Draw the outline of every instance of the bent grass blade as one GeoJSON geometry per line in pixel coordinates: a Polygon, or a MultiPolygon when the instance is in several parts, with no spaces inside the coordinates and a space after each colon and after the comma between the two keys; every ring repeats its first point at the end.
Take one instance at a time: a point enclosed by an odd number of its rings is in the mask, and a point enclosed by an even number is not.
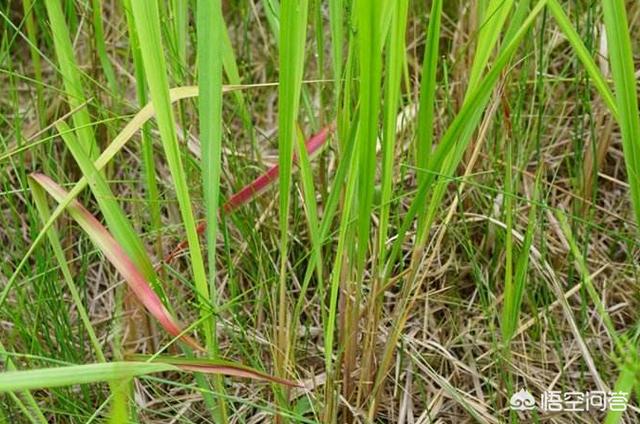
{"type": "Polygon", "coordinates": [[[116,381],[155,373],[171,371],[198,372],[245,378],[298,387],[303,387],[295,382],[274,377],[237,363],[228,361],[198,360],[190,361],[179,358],[165,358],[146,362],[142,361],[125,361],[76,365],[39,369],[15,371],[0,373],[0,393],[15,392],[73,385],[116,381]]]}
{"type": "MultiPolygon", "coordinates": [[[[64,210],[78,195],[88,185],[88,181],[86,177],[81,177],[76,183],[64,199],[60,202],[35,238],[10,277],[0,294],[0,306],[3,305],[20,272],[24,267],[35,250],[43,240],[48,230],[58,218],[64,210]]],[[[152,103],[148,103],[134,116],[113,140],[110,144],[102,153],[94,163],[95,168],[99,171],[103,169],[145,123],[156,114],[156,110],[152,103]]],[[[197,86],[186,86],[171,89],[169,93],[171,104],[180,100],[198,96],[199,91],[197,86]]],[[[249,87],[250,86],[234,87],[227,87],[222,90],[226,92],[249,87]]]]}
{"type": "Polygon", "coordinates": [[[127,359],[137,361],[141,361],[155,363],[164,363],[173,365],[182,369],[196,372],[224,374],[229,376],[244,377],[256,380],[265,381],[300,388],[305,386],[291,380],[285,379],[268,374],[236,362],[220,359],[195,359],[178,357],[162,356],[140,355],[133,355],[127,359]]]}
{"type": "MultiPolygon", "coordinates": [[[[203,350],[196,340],[182,333],[182,327],[171,315],[164,306],[158,296],[152,289],[144,277],[120,245],[100,222],[75,199],[67,207],[68,212],[87,234],[93,242],[122,275],[136,296],[145,307],[159,322],[166,331],[173,336],[177,337],[192,348],[199,350],[203,350]]],[[[45,191],[59,203],[65,199],[68,193],[50,178],[43,174],[30,174],[30,178],[38,185],[36,187],[45,191]]]]}
{"type": "MultiPolygon", "coordinates": [[[[250,183],[234,194],[224,204],[222,208],[225,214],[229,214],[233,213],[239,208],[248,203],[263,193],[279,178],[280,172],[280,166],[277,164],[272,166],[265,172],[259,176],[250,183]]],[[[305,145],[307,153],[311,158],[316,156],[326,144],[330,134],[334,131],[334,126],[332,125],[325,128],[310,138],[305,145]]],[[[186,248],[188,244],[186,240],[182,240],[164,259],[165,263],[171,262],[180,252],[186,248]]],[[[207,227],[206,222],[201,222],[197,228],[198,234],[203,234],[207,227]]],[[[294,154],[294,164],[298,164],[298,157],[294,154]]]]}
{"type": "Polygon", "coordinates": [[[73,132],[65,122],[59,122],[57,128],[59,133],[68,148],[71,152],[83,175],[86,179],[109,229],[115,238],[147,279],[152,281],[156,280],[151,262],[142,241],[134,230],[132,223],[127,218],[124,211],[117,202],[116,198],[104,177],[98,171],[88,156],[84,151],[73,132]]]}

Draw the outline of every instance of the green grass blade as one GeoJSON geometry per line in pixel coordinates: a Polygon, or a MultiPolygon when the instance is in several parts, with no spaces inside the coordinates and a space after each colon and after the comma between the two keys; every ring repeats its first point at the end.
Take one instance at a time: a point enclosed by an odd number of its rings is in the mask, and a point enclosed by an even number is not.
{"type": "MultiPolygon", "coordinates": [[[[383,265],[386,255],[386,244],[388,235],[389,219],[393,189],[394,156],[396,148],[397,114],[401,91],[402,68],[406,62],[405,51],[406,45],[405,34],[407,22],[408,6],[408,1],[400,0],[396,5],[392,20],[392,31],[388,40],[388,50],[386,62],[387,74],[386,72],[384,97],[385,101],[384,112],[384,122],[382,142],[382,170],[381,185],[380,218],[377,253],[379,264],[383,265]]],[[[419,129],[423,124],[428,124],[429,131],[432,129],[433,115],[433,96],[431,96],[431,124],[426,123],[428,114],[420,114],[418,121],[419,129]]],[[[427,36],[427,49],[424,54],[426,60],[428,49],[433,48],[431,40],[437,36],[431,36],[431,26],[427,36]]],[[[433,86],[435,90],[435,63],[433,63],[433,86]]],[[[423,80],[421,84],[425,84],[425,75],[427,71],[423,69],[423,80]]],[[[441,4],[441,0],[436,0],[433,4],[441,4]]],[[[421,106],[425,105],[422,98],[421,92],[421,106]]],[[[419,146],[424,141],[418,141],[419,146]]]]}
{"type": "MultiPolygon", "coordinates": [[[[222,61],[223,49],[219,42],[222,36],[223,22],[220,0],[199,0],[197,12],[198,60],[199,101],[198,106],[200,129],[200,141],[202,149],[202,174],[207,227],[206,231],[209,297],[215,311],[218,307],[217,269],[216,265],[220,187],[222,141],[222,111],[223,91],[222,82],[223,66],[222,61]]],[[[216,359],[218,355],[217,328],[215,314],[207,323],[207,331],[212,333],[209,355],[216,359]]],[[[220,396],[216,420],[223,423],[227,421],[227,410],[223,396],[220,396]]],[[[221,394],[225,393],[222,378],[216,378],[216,388],[221,394]]]]}
{"type": "MultiPolygon", "coordinates": [[[[297,131],[296,144],[297,162],[299,166],[303,189],[304,207],[311,239],[311,261],[314,265],[316,273],[319,294],[319,298],[323,298],[324,290],[324,277],[322,247],[322,236],[321,227],[318,215],[316,200],[316,193],[313,180],[314,176],[302,131],[297,131]]],[[[300,290],[300,298],[295,307],[293,317],[295,323],[300,313],[308,286],[308,280],[305,279],[305,283],[300,290]]],[[[291,345],[293,350],[297,337],[292,335],[291,345]]]]}
{"type": "Polygon", "coordinates": [[[621,130],[624,155],[631,195],[631,200],[635,213],[636,223],[640,223],[640,113],[638,109],[638,102],[637,93],[638,87],[635,74],[634,56],[631,45],[630,32],[624,0],[603,0],[602,5],[609,52],[609,58],[615,90],[616,102],[618,106],[619,122],[621,130]]]}
{"type": "MultiPolygon", "coordinates": [[[[8,397],[12,399],[18,408],[27,419],[33,424],[38,424],[49,423],[44,416],[41,417],[34,414],[27,406],[20,397],[14,393],[9,393],[8,397]]],[[[4,424],[9,422],[9,421],[4,410],[0,408],[0,422],[4,424]]],[[[21,393],[29,393],[28,391],[24,391],[21,393]]]]}
{"type": "MultiPolygon", "coordinates": [[[[221,15],[221,5],[219,0],[201,0],[198,4],[197,24],[198,28],[198,75],[200,92],[199,103],[200,140],[202,148],[202,175],[207,225],[206,232],[209,274],[209,289],[212,302],[215,308],[217,295],[216,280],[216,246],[218,230],[218,215],[220,191],[222,128],[222,76],[221,47],[217,41],[220,37],[221,15]]],[[[212,347],[215,355],[217,348],[214,336],[212,347]]],[[[209,331],[214,331],[215,323],[211,320],[211,327],[209,331]]]]}
{"type": "Polygon", "coordinates": [[[128,404],[130,389],[132,382],[130,378],[125,378],[121,380],[115,381],[110,384],[112,396],[111,408],[109,414],[109,423],[114,424],[129,423],[129,411],[128,404]]]}
{"type": "MultiPolygon", "coordinates": [[[[627,359],[626,358],[612,392],[619,393],[625,393],[626,395],[627,402],[631,401],[631,396],[634,390],[634,388],[638,383],[638,369],[637,354],[630,353],[627,359]]],[[[623,416],[623,411],[617,410],[618,411],[609,410],[604,422],[606,424],[618,424],[622,422],[623,416]]]]}
{"type": "MultiPolygon", "coordinates": [[[[132,9],[140,44],[145,69],[151,97],[156,110],[158,125],[166,158],[171,174],[189,246],[191,263],[194,281],[200,304],[200,313],[206,323],[210,320],[210,299],[208,286],[205,273],[204,264],[191,204],[189,190],[181,159],[173,112],[171,105],[167,76],[167,69],[160,37],[160,20],[157,2],[144,2],[132,1],[132,9]]],[[[208,324],[204,324],[204,328],[207,348],[210,350],[213,345],[213,337],[208,324]]]]}
{"type": "MultiPolygon", "coordinates": [[[[428,164],[432,149],[433,141],[433,131],[434,115],[436,100],[436,76],[439,51],[440,32],[443,0],[435,0],[432,4],[427,33],[425,49],[423,58],[417,129],[416,146],[416,152],[417,156],[416,165],[419,169],[426,169],[428,164]]],[[[422,183],[425,177],[423,173],[418,173],[418,184],[422,183]]]]}
{"type": "Polygon", "coordinates": [[[49,388],[81,384],[118,381],[160,372],[173,371],[192,371],[233,376],[273,382],[293,386],[300,387],[298,383],[277,378],[234,362],[209,360],[191,361],[178,358],[167,358],[163,362],[161,357],[151,360],[147,357],[141,356],[146,361],[124,361],[68,366],[20,371],[11,371],[0,373],[0,393],[49,388]]]}
{"type": "Polygon", "coordinates": [[[273,34],[277,37],[279,37],[280,29],[280,23],[279,19],[280,13],[280,4],[278,0],[262,0],[264,11],[265,16],[273,34]]]}
{"type": "Polygon", "coordinates": [[[296,122],[298,113],[304,65],[308,4],[308,0],[287,0],[282,4],[281,17],[281,27],[279,44],[280,58],[279,112],[278,116],[279,130],[279,156],[280,176],[279,193],[280,261],[279,291],[278,298],[278,340],[277,344],[279,352],[277,363],[279,376],[284,376],[288,360],[287,311],[287,298],[286,291],[288,252],[290,198],[294,143],[296,136],[296,122]]]}
{"type": "Polygon", "coordinates": [[[570,21],[557,0],[548,0],[548,9],[554,17],[558,25],[573,48],[576,54],[581,61],[596,88],[602,97],[614,117],[619,121],[618,107],[613,95],[606,81],[589,52],[585,46],[581,37],[574,28],[570,21]]]}
{"type": "Polygon", "coordinates": [[[515,274],[511,282],[505,281],[504,295],[501,324],[503,343],[508,344],[511,340],[517,328],[525,285],[527,280],[530,251],[538,223],[537,219],[538,215],[537,212],[539,200],[540,186],[542,173],[541,169],[538,173],[534,186],[534,192],[531,201],[531,206],[528,217],[528,223],[524,239],[519,256],[516,263],[515,274]]]}
{"type": "MultiPolygon", "coordinates": [[[[351,163],[355,142],[356,126],[353,124],[351,133],[347,136],[346,147],[342,153],[341,160],[336,171],[323,212],[322,218],[320,224],[320,244],[323,245],[327,240],[335,214],[338,208],[342,191],[341,187],[345,181],[351,163]]],[[[310,281],[314,273],[317,275],[318,268],[316,263],[320,258],[320,253],[314,249],[306,270],[302,286],[304,288],[308,287],[310,281]]],[[[299,316],[305,301],[304,297],[300,297],[293,316],[293,322],[297,322],[299,316]]],[[[322,322],[327,326],[327,318],[324,307],[322,310],[322,322]]],[[[326,289],[324,283],[320,283],[322,290],[326,289]]]]}
{"type": "MultiPolygon", "coordinates": [[[[149,124],[145,123],[141,130],[142,158],[145,188],[149,211],[150,220],[148,228],[151,233],[157,234],[156,239],[156,253],[158,257],[163,257],[163,246],[161,229],[162,225],[161,217],[160,196],[158,186],[156,179],[156,168],[154,159],[153,142],[150,135],[151,129],[149,124]]],[[[126,18],[134,69],[134,73],[136,81],[136,94],[139,106],[146,105],[148,101],[145,73],[140,48],[139,41],[131,9],[131,0],[123,0],[123,7],[126,18]]]]}
{"type": "MultiPolygon", "coordinates": [[[[352,209],[357,188],[357,179],[350,175],[346,179],[347,182],[342,207],[342,216],[340,222],[338,241],[334,263],[330,281],[330,291],[329,310],[326,323],[324,330],[324,335],[325,367],[329,375],[334,372],[334,341],[336,326],[338,303],[338,296],[340,285],[341,271],[345,257],[344,251],[346,252],[350,227],[352,223],[349,218],[352,209]]],[[[349,174],[352,174],[359,165],[359,155],[356,154],[354,145],[354,151],[350,156],[347,168],[349,174]]]]}
{"type": "Polygon", "coordinates": [[[340,87],[342,86],[341,81],[343,71],[344,27],[344,0],[329,0],[330,27],[331,39],[332,62],[335,93],[334,94],[336,105],[339,104],[340,98],[340,87]]]}
{"type": "Polygon", "coordinates": [[[168,371],[175,371],[179,369],[171,364],[136,362],[113,362],[109,363],[101,363],[20,371],[11,371],[0,373],[0,393],[74,385],[113,381],[154,373],[168,371]]]}
{"type": "MultiPolygon", "coordinates": [[[[45,424],[49,422],[45,417],[38,404],[29,391],[25,390],[17,392],[13,399],[26,416],[35,424],[45,424]]],[[[0,339],[0,361],[3,362],[6,371],[16,371],[17,369],[11,357],[7,353],[0,339]]]]}
{"type": "Polygon", "coordinates": [[[183,83],[185,71],[188,65],[187,58],[187,45],[188,35],[187,31],[188,23],[188,0],[171,0],[171,15],[173,26],[172,30],[175,52],[172,56],[173,67],[178,85],[183,83]]]}
{"type": "Polygon", "coordinates": [[[147,279],[155,283],[156,277],[151,261],[142,242],[138,236],[131,223],[118,203],[114,194],[105,180],[89,158],[73,133],[66,123],[60,122],[57,126],[58,131],[71,152],[94,195],[110,231],[114,237],[123,247],[129,256],[143,273],[147,279]]]}
{"type": "Polygon", "coordinates": [[[118,81],[106,49],[104,30],[104,26],[102,20],[102,0],[92,0],[92,13],[94,33],[94,40],[98,57],[109,88],[115,96],[119,96],[119,88],[118,81]]]}
{"type": "Polygon", "coordinates": [[[360,156],[358,174],[357,253],[355,265],[358,275],[362,275],[365,257],[368,251],[368,243],[371,221],[370,217],[373,206],[376,166],[376,145],[378,137],[378,118],[380,110],[381,93],[380,84],[382,73],[382,49],[383,35],[380,30],[383,9],[382,4],[377,1],[358,1],[356,7],[359,43],[360,79],[360,91],[359,95],[360,111],[359,131],[356,143],[356,155],[360,156]]]}
{"type": "MultiPolygon", "coordinates": [[[[33,0],[23,0],[22,4],[26,22],[27,35],[29,42],[29,50],[34,73],[34,79],[39,82],[43,81],[41,60],[39,52],[37,48],[38,30],[34,18],[35,12],[33,0]]],[[[44,103],[43,86],[42,84],[37,84],[36,87],[37,110],[39,123],[43,127],[45,126],[46,108],[44,103]]]]}
{"type": "Polygon", "coordinates": [[[483,13],[483,18],[480,24],[477,37],[474,59],[470,73],[467,94],[471,94],[477,86],[487,66],[489,59],[495,48],[507,17],[513,6],[514,0],[490,0],[483,13]]]}
{"type": "MultiPolygon", "coordinates": [[[[202,350],[199,344],[192,338],[183,334],[182,326],[172,315],[164,305],[156,293],[151,289],[145,276],[141,273],[121,246],[101,223],[75,199],[67,209],[72,218],[76,221],[92,241],[124,278],[133,292],[141,303],[148,311],[163,327],[172,336],[179,338],[193,349],[202,350]]],[[[36,196],[44,197],[45,191],[59,203],[67,197],[68,193],[48,177],[42,174],[31,174],[32,188],[41,193],[36,196]]]]}
{"type": "MultiPolygon", "coordinates": [[[[58,233],[55,227],[51,227],[47,232],[49,240],[72,298],[79,316],[84,326],[95,353],[96,357],[99,362],[106,362],[105,356],[102,350],[102,347],[94,330],[75,283],[65,257],[58,233]]],[[[51,214],[45,194],[34,185],[33,181],[29,178],[28,182],[30,186],[33,198],[43,223],[47,221],[51,214]]]]}
{"type": "MultiPolygon", "coordinates": [[[[46,0],[45,5],[49,16],[55,49],[67,96],[67,100],[71,109],[75,109],[86,102],[81,79],[82,72],[75,59],[71,42],[71,37],[65,20],[60,0],[46,0]]],[[[100,153],[91,124],[91,119],[89,113],[86,108],[80,108],[74,116],[73,120],[74,124],[77,129],[78,137],[89,157],[93,159],[97,158],[100,153]]]]}

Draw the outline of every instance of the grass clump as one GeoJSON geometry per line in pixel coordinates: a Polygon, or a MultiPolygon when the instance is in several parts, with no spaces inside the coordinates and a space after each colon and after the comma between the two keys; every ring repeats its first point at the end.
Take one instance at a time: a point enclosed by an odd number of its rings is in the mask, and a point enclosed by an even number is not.
{"type": "Polygon", "coordinates": [[[275,422],[279,423],[580,422],[630,423],[638,421],[638,272],[640,205],[640,116],[638,105],[639,5],[634,1],[480,0],[475,2],[334,0],[194,1],[29,1],[0,5],[0,79],[6,92],[0,103],[0,239],[4,245],[0,265],[0,420],[11,422],[275,422]],[[537,399],[547,390],[625,392],[626,410],[593,409],[581,412],[515,411],[510,396],[524,388],[537,399]]]}

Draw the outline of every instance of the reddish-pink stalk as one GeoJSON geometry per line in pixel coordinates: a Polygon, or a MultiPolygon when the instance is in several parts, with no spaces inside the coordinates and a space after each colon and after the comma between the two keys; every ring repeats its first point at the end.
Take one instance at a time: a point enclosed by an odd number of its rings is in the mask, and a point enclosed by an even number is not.
{"type": "MultiPolygon", "coordinates": [[[[145,278],[120,245],[100,222],[82,205],[75,199],[68,205],[68,210],[102,252],[124,278],[135,295],[152,316],[156,318],[164,329],[174,337],[178,337],[192,348],[203,351],[204,350],[195,339],[183,334],[181,326],[171,315],[164,306],[159,297],[150,286],[145,278]]],[[[35,173],[29,176],[42,187],[59,202],[67,196],[67,192],[49,177],[43,174],[35,173]]]]}
{"type": "MultiPolygon", "coordinates": [[[[273,183],[279,178],[279,165],[277,164],[272,166],[264,173],[229,198],[222,208],[224,213],[228,214],[232,213],[242,206],[248,203],[262,193],[273,183]]],[[[334,125],[329,125],[313,136],[306,141],[305,145],[308,155],[312,157],[325,145],[329,135],[334,129],[334,125]]],[[[183,240],[168,254],[164,258],[165,263],[172,261],[178,254],[188,246],[187,240],[183,240]]],[[[206,222],[204,221],[198,225],[197,230],[198,234],[203,234],[206,228],[206,222]]],[[[294,164],[297,164],[298,160],[297,155],[294,155],[294,164]]]]}

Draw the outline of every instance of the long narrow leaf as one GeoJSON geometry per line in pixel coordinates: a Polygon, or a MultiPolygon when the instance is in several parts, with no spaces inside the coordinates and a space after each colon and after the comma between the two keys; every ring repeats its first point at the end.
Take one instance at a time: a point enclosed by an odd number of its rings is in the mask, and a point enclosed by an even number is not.
{"type": "Polygon", "coordinates": [[[508,344],[513,336],[517,326],[520,313],[521,304],[528,273],[528,267],[531,247],[533,242],[535,231],[538,223],[537,218],[537,207],[539,199],[541,170],[536,177],[530,211],[529,212],[527,228],[521,251],[516,264],[515,274],[513,278],[512,284],[505,284],[501,326],[503,342],[508,344]]]}
{"type": "MultiPolygon", "coordinates": [[[[178,337],[187,344],[195,349],[202,350],[201,346],[192,338],[182,334],[182,327],[171,315],[164,306],[157,294],[153,291],[144,277],[123,249],[101,223],[76,200],[73,200],[68,206],[69,213],[83,229],[94,243],[123,276],[138,299],[145,307],[159,322],[166,331],[174,337],[178,337]]],[[[61,202],[67,196],[67,192],[47,176],[42,174],[33,174],[29,177],[57,201],[61,202]]]]}
{"type": "Polygon", "coordinates": [[[81,384],[87,384],[120,380],[161,372],[176,371],[198,372],[231,376],[271,382],[296,387],[303,387],[295,382],[271,376],[234,362],[206,360],[187,360],[179,358],[170,358],[160,357],[150,361],[142,361],[149,358],[140,355],[139,360],[79,365],[19,371],[11,371],[0,373],[0,393],[49,388],[81,384]]]}
{"type": "MultiPolygon", "coordinates": [[[[614,392],[619,394],[623,393],[627,402],[631,399],[631,395],[639,380],[638,376],[639,374],[637,356],[634,352],[630,352],[629,356],[625,360],[622,367],[614,388],[614,392]]],[[[623,417],[623,411],[619,410],[609,410],[604,423],[607,424],[616,424],[620,423],[623,417]]]]}
{"type": "Polygon", "coordinates": [[[623,0],[603,0],[603,12],[609,50],[609,59],[611,66],[611,73],[614,81],[616,102],[618,109],[624,155],[632,202],[636,218],[636,222],[640,224],[640,113],[638,109],[638,100],[637,93],[638,85],[636,79],[633,53],[631,45],[630,33],[625,3],[623,0]]]}
{"type": "MultiPolygon", "coordinates": [[[[222,59],[224,49],[218,41],[222,38],[224,24],[220,0],[199,0],[197,13],[198,61],[198,78],[200,90],[198,107],[199,111],[200,140],[202,151],[202,180],[204,195],[207,227],[206,232],[209,296],[214,309],[218,307],[218,295],[216,265],[218,225],[218,216],[220,185],[222,141],[223,64],[222,59]]],[[[216,335],[216,318],[214,314],[206,322],[209,353],[215,359],[218,354],[218,343],[216,335]]],[[[218,421],[227,422],[227,409],[223,396],[219,396],[216,411],[218,421]]],[[[224,386],[222,378],[216,378],[215,385],[217,391],[224,394],[224,386]]]]}
{"type": "Polygon", "coordinates": [[[148,83],[152,100],[156,108],[158,125],[165,155],[167,160],[189,246],[190,260],[195,288],[200,306],[200,313],[202,318],[207,348],[212,351],[213,335],[210,326],[210,295],[206,277],[202,252],[199,242],[192,207],[188,184],[180,153],[169,90],[166,64],[163,53],[163,47],[160,35],[160,19],[157,1],[133,1],[132,6],[134,19],[138,33],[148,83]]]}
{"type": "Polygon", "coordinates": [[[137,362],[111,362],[40,369],[4,372],[0,374],[0,392],[10,392],[66,386],[78,384],[86,384],[119,380],[154,373],[168,371],[179,371],[177,367],[169,364],[137,362]]]}
{"type": "MultiPolygon", "coordinates": [[[[443,1],[441,0],[435,0],[432,4],[427,34],[426,46],[423,59],[423,65],[421,79],[416,144],[416,151],[417,155],[416,166],[420,169],[426,169],[428,165],[432,149],[434,133],[433,123],[435,122],[436,86],[436,77],[439,52],[439,43],[443,1]]],[[[420,185],[425,178],[424,173],[418,172],[418,182],[420,185]]],[[[419,220],[424,223],[424,217],[419,220]]]]}
{"type": "Polygon", "coordinates": [[[279,194],[280,262],[278,294],[278,323],[277,348],[278,354],[276,361],[279,376],[284,374],[288,358],[287,315],[287,292],[286,288],[288,255],[290,197],[296,124],[300,100],[304,63],[308,6],[308,0],[285,0],[282,5],[281,14],[281,28],[279,36],[279,48],[280,52],[279,63],[279,80],[280,78],[278,105],[279,109],[278,118],[279,131],[278,138],[280,175],[279,186],[279,194]]]}
{"type": "MultiPolygon", "coordinates": [[[[88,181],[84,176],[74,185],[67,196],[52,213],[49,219],[43,226],[42,230],[38,234],[16,267],[0,294],[0,306],[3,305],[20,272],[28,262],[30,257],[45,237],[48,230],[71,202],[88,185],[88,181]]],[[[108,146],[94,163],[97,170],[102,170],[146,122],[157,113],[153,103],[148,103],[133,117],[108,146]]],[[[176,87],[168,92],[172,103],[184,99],[198,96],[198,86],[176,87]]],[[[234,88],[225,87],[224,91],[232,91],[234,88]]]]}
{"type": "MultiPolygon", "coordinates": [[[[60,65],[60,69],[67,95],[67,100],[71,109],[74,109],[86,101],[83,90],[81,78],[82,73],[80,68],[76,62],[74,55],[69,32],[62,9],[62,3],[58,0],[46,0],[45,4],[51,24],[51,28],[53,35],[53,40],[57,58],[60,65]]],[[[91,124],[91,119],[89,113],[86,108],[82,108],[73,116],[74,123],[77,128],[78,137],[83,144],[83,146],[89,156],[94,159],[100,154],[99,150],[91,124]]]]}
{"type": "Polygon", "coordinates": [[[481,77],[485,70],[490,57],[497,43],[507,17],[513,5],[514,0],[490,0],[485,10],[482,10],[483,16],[478,33],[474,58],[470,74],[467,94],[471,94],[480,81],[481,77]]]}
{"type": "Polygon", "coordinates": [[[619,120],[618,108],[613,95],[605,79],[584,44],[582,38],[573,27],[570,21],[557,0],[548,0],[548,8],[574,50],[592,80],[592,82],[601,95],[607,106],[616,119],[619,120]]]}
{"type": "Polygon", "coordinates": [[[293,381],[277,377],[254,369],[239,363],[225,360],[197,359],[163,356],[134,355],[130,358],[136,361],[149,361],[152,363],[164,363],[173,365],[183,370],[195,371],[200,372],[250,378],[256,380],[261,380],[294,387],[304,387],[293,381]]]}
{"type": "MultiPolygon", "coordinates": [[[[65,281],[70,292],[79,316],[84,326],[99,362],[107,362],[100,344],[78,290],[72,276],[69,266],[65,257],[58,233],[54,226],[47,231],[51,246],[62,273],[65,281]]],[[[29,179],[28,182],[31,189],[34,202],[43,223],[47,221],[50,216],[50,211],[45,192],[39,190],[33,179],[29,179]]]]}
{"type": "MultiPolygon", "coordinates": [[[[230,214],[234,212],[242,206],[250,202],[260,195],[278,179],[281,167],[277,164],[272,166],[265,172],[230,197],[224,204],[222,208],[225,214],[230,214]]],[[[330,134],[333,130],[333,125],[325,128],[308,140],[306,144],[306,151],[310,157],[317,155],[321,149],[326,143],[330,134]]],[[[188,246],[187,240],[183,240],[168,254],[164,257],[164,262],[169,262],[173,260],[177,254],[188,246]]],[[[207,222],[201,222],[196,229],[200,235],[207,229],[207,222]]],[[[298,162],[297,155],[294,155],[294,163],[298,162]]]]}
{"type": "Polygon", "coordinates": [[[151,262],[142,242],[134,230],[133,226],[118,203],[115,196],[104,178],[98,171],[88,156],[84,151],[70,128],[64,122],[60,122],[57,126],[58,131],[78,164],[94,195],[111,233],[148,280],[155,280],[155,275],[151,262]]]}

